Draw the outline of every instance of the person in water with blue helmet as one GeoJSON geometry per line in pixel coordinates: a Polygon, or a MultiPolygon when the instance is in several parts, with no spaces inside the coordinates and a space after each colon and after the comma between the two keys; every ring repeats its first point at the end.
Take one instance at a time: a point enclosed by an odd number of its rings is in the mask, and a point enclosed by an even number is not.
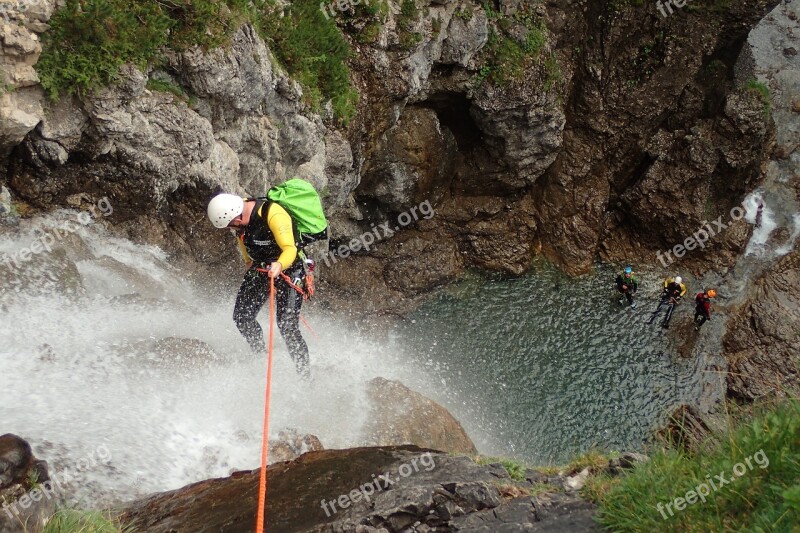
{"type": "Polygon", "coordinates": [[[624,295],[627,300],[628,305],[633,309],[637,306],[634,300],[634,296],[638,289],[638,280],[635,273],[632,270],[632,266],[626,266],[622,273],[618,275],[615,282],[617,291],[624,295]]]}

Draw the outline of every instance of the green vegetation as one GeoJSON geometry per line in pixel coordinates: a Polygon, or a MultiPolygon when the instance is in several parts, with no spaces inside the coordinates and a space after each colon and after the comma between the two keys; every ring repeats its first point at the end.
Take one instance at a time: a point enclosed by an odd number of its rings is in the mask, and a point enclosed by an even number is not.
{"type": "Polygon", "coordinates": [[[769,88],[763,83],[755,79],[750,79],[746,84],[747,90],[755,94],[760,98],[764,105],[764,114],[765,118],[769,118],[772,110],[771,96],[769,88]]]}
{"type": "Polygon", "coordinates": [[[637,54],[631,62],[632,78],[628,80],[628,86],[635,86],[642,83],[651,77],[658,68],[662,66],[666,55],[666,44],[667,36],[666,31],[662,30],[654,36],[652,41],[646,42],[639,47],[637,54]]]}
{"type": "Polygon", "coordinates": [[[477,463],[481,465],[498,464],[502,465],[506,470],[511,478],[516,481],[524,481],[526,472],[530,467],[524,463],[512,459],[495,457],[480,456],[476,460],[477,463]]]}
{"type": "Polygon", "coordinates": [[[164,92],[171,93],[181,100],[188,101],[189,97],[183,88],[176,84],[167,80],[150,78],[147,82],[147,88],[152,91],[164,92]]]}
{"type": "Polygon", "coordinates": [[[0,95],[3,94],[12,92],[16,89],[12,84],[8,83],[4,74],[0,71],[0,95]]]}
{"type": "Polygon", "coordinates": [[[644,5],[644,0],[612,0],[611,5],[612,9],[616,11],[621,11],[629,7],[639,7],[644,5]]]}
{"type": "Polygon", "coordinates": [[[28,472],[27,481],[27,486],[28,490],[32,490],[37,488],[40,486],[39,479],[39,475],[37,470],[32,469],[28,472]]]}
{"type": "Polygon", "coordinates": [[[654,453],[648,462],[639,465],[628,474],[614,479],[603,475],[589,481],[583,493],[600,504],[599,519],[604,526],[616,531],[794,531],[800,521],[800,402],[795,398],[758,415],[730,431],[717,446],[703,446],[693,453],[679,449],[667,449],[654,453]]]}
{"type": "MultiPolygon", "coordinates": [[[[487,2],[482,5],[490,22],[490,32],[488,41],[483,53],[483,66],[476,81],[480,83],[487,79],[495,85],[503,85],[523,78],[525,71],[537,65],[540,60],[541,53],[547,42],[547,29],[543,21],[533,13],[530,6],[517,12],[512,16],[505,16],[494,8],[491,3],[487,2]]],[[[551,56],[552,61],[548,71],[547,90],[554,84],[556,72],[560,77],[560,68],[556,68],[558,62],[551,56]]]]}
{"type": "Polygon", "coordinates": [[[37,66],[42,86],[53,100],[61,94],[82,94],[91,89],[110,84],[116,77],[120,67],[125,63],[132,63],[142,69],[155,59],[161,47],[167,44],[169,32],[175,23],[156,2],[147,0],[93,0],[87,1],[67,0],[64,6],[55,13],[50,20],[50,29],[43,37],[44,49],[37,66]]]}
{"type": "MultiPolygon", "coordinates": [[[[319,3],[309,0],[296,0],[283,7],[275,0],[68,0],[50,19],[51,30],[44,34],[44,50],[37,67],[44,88],[53,100],[63,94],[82,94],[114,82],[122,65],[130,62],[142,70],[159,63],[164,48],[180,51],[195,45],[208,49],[226,45],[237,28],[244,22],[252,23],[268,43],[278,60],[303,86],[307,105],[320,112],[323,102],[330,100],[335,117],[345,124],[354,116],[357,94],[350,83],[347,62],[350,52],[349,46],[334,20],[327,19],[319,8],[319,3]]],[[[365,8],[379,12],[385,8],[385,1],[365,8]]]]}
{"type": "Polygon", "coordinates": [[[561,68],[555,53],[551,53],[544,64],[546,76],[544,87],[545,91],[550,91],[557,83],[561,81],[561,68]]]}
{"type": "Polygon", "coordinates": [[[373,0],[368,3],[362,2],[350,9],[336,12],[336,20],[345,32],[351,35],[359,44],[371,44],[377,41],[381,30],[388,17],[390,10],[387,0],[373,0]]]}
{"type": "Polygon", "coordinates": [[[441,32],[442,26],[442,20],[438,16],[431,21],[433,34],[437,35],[441,32]]]}
{"type": "Polygon", "coordinates": [[[414,23],[419,18],[419,11],[415,0],[402,0],[400,14],[398,18],[398,24],[405,29],[410,30],[414,23]]]}
{"type": "Polygon", "coordinates": [[[401,5],[401,11],[397,19],[398,34],[400,45],[403,50],[410,50],[416,46],[424,37],[421,33],[414,31],[415,26],[419,20],[420,13],[415,0],[402,0],[401,5]]]}
{"type": "Polygon", "coordinates": [[[464,9],[463,7],[459,7],[454,13],[455,17],[467,22],[471,21],[474,15],[473,11],[470,9],[464,9]]]}
{"type": "Polygon", "coordinates": [[[312,0],[295,0],[283,10],[283,16],[278,16],[277,11],[271,11],[270,16],[262,17],[260,26],[261,34],[270,45],[277,59],[304,88],[306,101],[315,111],[319,111],[326,100],[331,100],[334,115],[345,124],[355,115],[358,96],[349,79],[349,69],[346,62],[351,53],[349,45],[333,19],[327,19],[319,8],[319,3],[312,0]]]}
{"type": "Polygon", "coordinates": [[[122,528],[117,520],[108,517],[99,512],[91,511],[81,511],[73,509],[64,508],[57,511],[49,520],[43,530],[43,533],[126,533],[134,531],[129,527],[122,528]]]}
{"type": "Polygon", "coordinates": [[[595,472],[609,465],[609,455],[603,454],[597,451],[593,450],[580,455],[569,463],[566,469],[566,473],[570,475],[577,473],[587,468],[589,468],[591,472],[595,472]]]}

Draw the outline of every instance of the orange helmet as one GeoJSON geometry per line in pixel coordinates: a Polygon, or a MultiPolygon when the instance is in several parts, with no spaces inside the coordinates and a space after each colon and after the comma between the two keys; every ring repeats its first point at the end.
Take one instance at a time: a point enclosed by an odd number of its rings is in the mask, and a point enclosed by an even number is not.
{"type": "Polygon", "coordinates": [[[707,292],[708,297],[711,298],[715,298],[717,294],[715,290],[713,289],[709,289],[707,292]]]}

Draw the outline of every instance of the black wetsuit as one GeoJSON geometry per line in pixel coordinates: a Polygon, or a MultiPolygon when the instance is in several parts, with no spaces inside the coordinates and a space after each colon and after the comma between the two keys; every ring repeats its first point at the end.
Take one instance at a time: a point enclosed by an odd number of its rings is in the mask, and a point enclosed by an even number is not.
{"type": "MultiPolygon", "coordinates": [[[[265,219],[270,204],[258,201],[254,209],[249,224],[236,233],[254,264],[247,270],[238,292],[233,314],[233,318],[237,327],[255,353],[263,354],[267,351],[262,328],[255,318],[269,298],[270,284],[269,274],[258,269],[269,270],[270,264],[278,259],[282,251],[265,219]],[[263,205],[263,217],[258,214],[263,205]]],[[[275,281],[276,297],[276,322],[299,374],[304,377],[309,376],[309,354],[308,347],[299,330],[299,318],[303,297],[281,277],[277,277],[275,281]]],[[[295,260],[284,272],[294,283],[300,286],[304,275],[303,263],[299,255],[295,260]]]]}
{"type": "Polygon", "coordinates": [[[617,276],[615,281],[617,289],[619,292],[624,294],[629,305],[634,305],[633,295],[638,291],[638,284],[636,276],[632,274],[630,277],[626,278],[623,273],[617,276]],[[627,285],[627,289],[622,287],[627,285]]]}
{"type": "Polygon", "coordinates": [[[701,292],[696,295],[696,306],[694,318],[696,330],[699,329],[706,321],[710,319],[710,298],[703,292],[701,292]]]}
{"type": "Polygon", "coordinates": [[[684,292],[685,294],[685,287],[680,284],[673,281],[666,286],[664,290],[660,301],[656,309],[652,314],[647,323],[650,325],[661,312],[664,305],[667,308],[665,317],[661,326],[668,329],[670,320],[676,306],[681,299],[684,292]]]}

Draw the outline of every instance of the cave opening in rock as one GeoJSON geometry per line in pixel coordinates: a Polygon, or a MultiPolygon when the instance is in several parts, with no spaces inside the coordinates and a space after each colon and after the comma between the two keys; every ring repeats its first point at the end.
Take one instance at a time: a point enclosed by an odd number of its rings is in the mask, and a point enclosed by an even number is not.
{"type": "Polygon", "coordinates": [[[482,132],[470,114],[471,102],[464,93],[445,92],[433,93],[426,101],[419,104],[419,106],[434,110],[442,126],[448,129],[455,137],[459,152],[469,152],[482,142],[482,132]]]}

